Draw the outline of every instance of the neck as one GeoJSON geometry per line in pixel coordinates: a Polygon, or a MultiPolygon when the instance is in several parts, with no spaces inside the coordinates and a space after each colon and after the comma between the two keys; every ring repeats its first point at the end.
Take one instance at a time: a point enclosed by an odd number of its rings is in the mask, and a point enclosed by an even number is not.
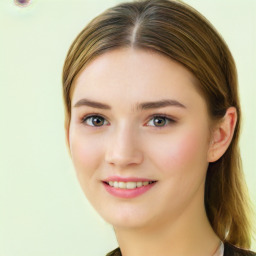
{"type": "Polygon", "coordinates": [[[150,227],[149,226],[141,228],[120,228],[115,227],[116,236],[123,256],[139,256],[144,255],[151,256],[155,255],[168,256],[176,255],[189,256],[212,256],[219,245],[220,240],[213,230],[207,218],[203,202],[199,208],[192,205],[193,209],[188,209],[181,215],[177,218],[168,222],[165,221],[159,222],[155,225],[150,227]]]}

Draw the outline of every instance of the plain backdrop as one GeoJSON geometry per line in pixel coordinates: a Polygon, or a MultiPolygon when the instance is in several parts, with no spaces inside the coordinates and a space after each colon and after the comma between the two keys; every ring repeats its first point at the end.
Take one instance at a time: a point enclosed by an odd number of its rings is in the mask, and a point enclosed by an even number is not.
{"type": "MultiPolygon", "coordinates": [[[[111,226],[103,221],[91,207],[81,191],[65,146],[64,131],[64,120],[62,100],[61,81],[62,66],[69,47],[76,36],[90,20],[107,8],[123,1],[111,0],[35,0],[26,8],[17,7],[12,0],[0,0],[0,256],[101,256],[118,246],[111,226]]],[[[256,0],[185,0],[208,18],[222,35],[228,44],[237,64],[243,113],[243,122],[241,142],[242,156],[247,183],[255,208],[256,202],[256,174],[254,161],[256,157],[256,98],[256,0]]],[[[256,244],[254,240],[252,249],[256,250],[256,244]]]]}

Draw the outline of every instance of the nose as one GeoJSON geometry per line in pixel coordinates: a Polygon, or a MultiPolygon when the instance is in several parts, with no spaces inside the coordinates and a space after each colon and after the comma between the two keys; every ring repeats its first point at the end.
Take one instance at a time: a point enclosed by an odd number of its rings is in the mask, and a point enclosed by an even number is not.
{"type": "Polygon", "coordinates": [[[122,126],[124,127],[120,127],[116,130],[113,130],[111,136],[109,136],[105,156],[105,161],[109,164],[113,165],[116,167],[122,168],[133,165],[138,165],[142,163],[143,161],[143,153],[141,149],[141,145],[139,145],[138,137],[132,129],[128,127],[122,126]]]}

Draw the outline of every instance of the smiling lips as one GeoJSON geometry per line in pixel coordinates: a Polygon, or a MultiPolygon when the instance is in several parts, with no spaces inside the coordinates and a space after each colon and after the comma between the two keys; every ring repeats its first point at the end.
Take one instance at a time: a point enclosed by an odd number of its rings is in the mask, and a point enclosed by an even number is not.
{"type": "Polygon", "coordinates": [[[117,197],[126,198],[131,198],[136,197],[144,193],[154,186],[157,181],[145,179],[137,178],[124,178],[116,176],[112,177],[110,177],[106,180],[102,182],[106,190],[112,195],[117,197]]]}

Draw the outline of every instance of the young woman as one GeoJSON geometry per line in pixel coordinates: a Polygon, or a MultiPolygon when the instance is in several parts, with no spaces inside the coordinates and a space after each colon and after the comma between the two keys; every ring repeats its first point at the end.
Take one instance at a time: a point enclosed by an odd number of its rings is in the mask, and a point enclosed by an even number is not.
{"type": "Polygon", "coordinates": [[[240,161],[238,144],[241,114],[238,94],[235,64],[228,47],[208,21],[194,9],[180,2],[164,0],[148,0],[121,4],[106,11],[91,21],[77,37],[68,52],[63,71],[63,87],[66,115],[65,125],[68,145],[81,187],[88,199],[103,218],[113,225],[120,247],[107,255],[139,256],[143,255],[152,256],[189,256],[256,255],[248,250],[251,240],[251,225],[248,198],[240,161]]]}

